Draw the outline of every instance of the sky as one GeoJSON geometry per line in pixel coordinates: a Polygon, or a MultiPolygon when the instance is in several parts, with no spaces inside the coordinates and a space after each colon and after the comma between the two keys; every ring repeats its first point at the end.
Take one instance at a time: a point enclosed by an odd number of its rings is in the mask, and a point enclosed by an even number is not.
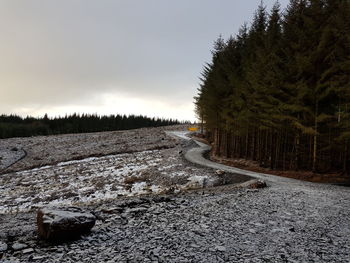
{"type": "MultiPolygon", "coordinates": [[[[251,21],[260,0],[91,0],[0,0],[0,114],[17,114],[23,116],[43,116],[46,112],[51,117],[74,113],[121,114],[140,114],[153,117],[176,118],[180,120],[195,120],[193,98],[196,94],[203,65],[211,60],[211,49],[215,40],[221,35],[225,38],[236,34],[243,23],[251,21]]],[[[270,10],[275,0],[265,0],[264,3],[270,10]]],[[[279,0],[282,8],[287,6],[289,0],[279,0]]]]}

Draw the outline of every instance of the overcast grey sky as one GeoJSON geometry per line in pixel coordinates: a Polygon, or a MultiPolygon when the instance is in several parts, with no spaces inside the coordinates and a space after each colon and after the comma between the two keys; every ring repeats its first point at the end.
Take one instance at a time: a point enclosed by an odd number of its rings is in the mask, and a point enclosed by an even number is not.
{"type": "MultiPolygon", "coordinates": [[[[221,34],[226,38],[231,34],[236,34],[240,26],[245,22],[249,22],[261,0],[95,0],[0,0],[0,113],[40,116],[47,112],[50,116],[62,115],[66,113],[81,112],[104,114],[145,114],[151,116],[169,117],[187,120],[194,120],[193,101],[198,85],[198,79],[204,63],[210,61],[213,41],[221,34]]],[[[266,5],[270,10],[275,0],[264,0],[266,5]]],[[[288,0],[279,0],[283,8],[288,4],[288,0]]]]}

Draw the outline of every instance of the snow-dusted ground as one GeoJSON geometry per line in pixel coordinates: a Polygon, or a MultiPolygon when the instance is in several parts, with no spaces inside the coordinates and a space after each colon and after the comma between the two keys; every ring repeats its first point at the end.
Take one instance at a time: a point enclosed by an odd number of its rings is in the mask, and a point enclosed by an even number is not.
{"type": "MultiPolygon", "coordinates": [[[[71,161],[37,169],[1,175],[0,204],[4,212],[16,204],[15,199],[20,197],[24,200],[18,208],[25,211],[32,206],[47,204],[68,204],[76,202],[99,217],[92,233],[72,242],[60,244],[48,244],[36,239],[35,210],[27,212],[0,214],[0,261],[13,263],[22,262],[110,262],[300,262],[350,262],[350,188],[297,181],[275,180],[268,180],[268,187],[260,190],[242,189],[229,185],[188,192],[179,190],[184,187],[188,188],[211,185],[208,179],[219,180],[212,169],[194,166],[183,159],[183,153],[196,145],[188,141],[181,142],[169,136],[164,139],[169,140],[170,146],[163,149],[149,149],[145,151],[117,154],[77,161],[71,161]],[[155,193],[165,191],[168,195],[157,195],[133,196],[137,193],[155,193]],[[7,198],[13,191],[13,197],[1,202],[3,197],[7,198]]],[[[227,173],[228,178],[239,178],[227,173]]]]}
{"type": "MultiPolygon", "coordinates": [[[[44,136],[21,138],[0,139],[0,159],[8,159],[10,149],[16,148],[25,150],[28,156],[14,165],[3,171],[0,165],[0,174],[24,170],[41,166],[56,164],[62,162],[77,159],[81,159],[94,156],[104,156],[110,154],[128,153],[160,149],[171,148],[175,146],[176,140],[166,135],[165,130],[176,127],[171,126],[162,128],[147,128],[123,131],[76,134],[71,134],[52,136],[44,136]]],[[[15,151],[11,153],[13,155],[15,151]]]]}
{"type": "Polygon", "coordinates": [[[29,253],[24,250],[13,251],[9,248],[4,257],[13,263],[24,262],[57,263],[132,262],[225,262],[259,263],[270,262],[276,263],[285,262],[326,262],[341,263],[350,262],[350,229],[349,225],[350,211],[350,188],[313,184],[272,184],[267,188],[259,190],[236,189],[228,186],[168,196],[156,196],[120,198],[100,204],[93,204],[86,207],[100,218],[90,234],[77,241],[61,244],[45,244],[36,239],[35,212],[0,216],[0,240],[10,247],[16,242],[23,244],[33,251],[29,253]]]}
{"type": "Polygon", "coordinates": [[[26,155],[25,151],[23,149],[19,149],[16,147],[12,147],[9,145],[7,145],[7,147],[1,143],[0,144],[0,173],[18,161],[26,155]]]}
{"type": "MultiPolygon", "coordinates": [[[[161,194],[222,184],[224,180],[216,175],[213,171],[198,167],[188,166],[182,155],[185,146],[192,143],[188,140],[183,141],[176,137],[167,136],[162,128],[158,129],[144,129],[111,133],[39,137],[30,139],[37,149],[47,154],[33,152],[33,149],[27,148],[29,144],[22,143],[28,152],[28,156],[16,164],[14,170],[24,167],[30,167],[36,164],[35,157],[42,156],[44,166],[7,173],[0,175],[0,214],[13,213],[35,210],[39,207],[50,205],[71,206],[75,205],[99,203],[124,196],[130,196],[150,194],[161,194]],[[124,149],[128,153],[113,154],[102,156],[81,158],[92,153],[99,155],[106,151],[99,152],[93,147],[110,143],[111,140],[125,141],[124,145],[112,144],[118,149],[124,149]],[[61,159],[72,157],[68,152],[67,156],[62,155],[62,145],[71,145],[67,151],[70,152],[72,147],[79,153],[78,160],[56,162],[61,159]],[[90,137],[91,142],[84,145],[77,145],[90,137]],[[97,137],[101,138],[98,142],[94,141],[97,137]],[[53,144],[57,144],[56,147],[49,148],[53,144]],[[52,158],[54,164],[48,164],[52,158]],[[117,138],[118,133],[123,139],[117,138]]],[[[6,140],[15,144],[18,139],[6,140]]],[[[239,182],[245,178],[239,178],[239,182]]]]}
{"type": "Polygon", "coordinates": [[[80,160],[63,162],[54,165],[1,175],[0,180],[0,213],[21,212],[47,205],[74,205],[95,203],[124,196],[130,196],[155,193],[156,194],[192,188],[199,188],[214,182],[216,176],[197,168],[185,167],[177,151],[173,149],[167,150],[157,150],[115,155],[110,155],[102,157],[92,157],[80,160]]]}

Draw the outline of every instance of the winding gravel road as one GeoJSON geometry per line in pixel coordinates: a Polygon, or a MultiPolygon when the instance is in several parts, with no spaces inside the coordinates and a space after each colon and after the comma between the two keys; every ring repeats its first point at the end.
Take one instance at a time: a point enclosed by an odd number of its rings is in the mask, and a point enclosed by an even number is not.
{"type": "MultiPolygon", "coordinates": [[[[254,172],[241,169],[229,166],[214,162],[204,158],[204,154],[210,151],[211,147],[208,145],[198,141],[194,140],[198,145],[200,147],[193,148],[186,152],[185,158],[192,163],[207,167],[209,168],[222,170],[229,173],[235,174],[239,174],[249,176],[258,179],[264,180],[268,182],[279,183],[286,183],[291,184],[295,183],[299,184],[301,182],[298,180],[267,174],[254,172]]],[[[179,137],[179,138],[187,140],[192,140],[185,134],[189,132],[175,132],[174,135],[179,137]]]]}
{"type": "MultiPolygon", "coordinates": [[[[196,140],[199,147],[190,149],[185,155],[186,159],[195,164],[225,171],[229,173],[245,175],[266,181],[269,187],[256,193],[256,196],[248,196],[243,202],[244,209],[250,210],[250,215],[246,214],[233,223],[242,227],[242,220],[247,224],[243,228],[254,225],[256,227],[247,229],[257,239],[251,240],[251,236],[245,240],[242,235],[239,239],[240,244],[251,244],[246,249],[256,249],[256,255],[251,259],[243,262],[350,262],[350,188],[324,184],[319,184],[244,170],[213,162],[203,157],[204,153],[208,152],[211,147],[196,140]],[[267,250],[275,254],[275,258],[269,258],[264,255],[267,250]],[[287,250],[289,256],[284,255],[287,250]],[[285,251],[282,253],[277,251],[285,251]]],[[[174,135],[182,139],[191,140],[186,134],[188,132],[175,132],[174,135]]]]}

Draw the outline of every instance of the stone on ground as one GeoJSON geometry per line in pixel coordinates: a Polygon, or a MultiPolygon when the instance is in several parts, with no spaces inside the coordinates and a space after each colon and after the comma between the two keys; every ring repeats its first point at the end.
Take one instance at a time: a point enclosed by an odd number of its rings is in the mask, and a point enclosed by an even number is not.
{"type": "Polygon", "coordinates": [[[1,241],[0,242],[0,253],[6,251],[8,249],[8,245],[5,243],[1,241]]]}
{"type": "Polygon", "coordinates": [[[38,211],[37,216],[37,222],[38,232],[40,237],[46,240],[57,241],[78,238],[81,234],[88,233],[95,224],[96,218],[94,215],[79,208],[75,207],[70,207],[68,208],[43,208],[38,211]]]}
{"type": "Polygon", "coordinates": [[[216,175],[218,175],[219,176],[225,174],[225,171],[221,170],[217,170],[215,171],[216,175]]]}
{"type": "Polygon", "coordinates": [[[16,242],[12,245],[12,249],[15,251],[24,249],[28,247],[27,245],[22,243],[16,242]]]}
{"type": "Polygon", "coordinates": [[[261,180],[254,180],[249,184],[249,188],[252,189],[258,189],[267,187],[267,185],[265,181],[261,180]]]}

